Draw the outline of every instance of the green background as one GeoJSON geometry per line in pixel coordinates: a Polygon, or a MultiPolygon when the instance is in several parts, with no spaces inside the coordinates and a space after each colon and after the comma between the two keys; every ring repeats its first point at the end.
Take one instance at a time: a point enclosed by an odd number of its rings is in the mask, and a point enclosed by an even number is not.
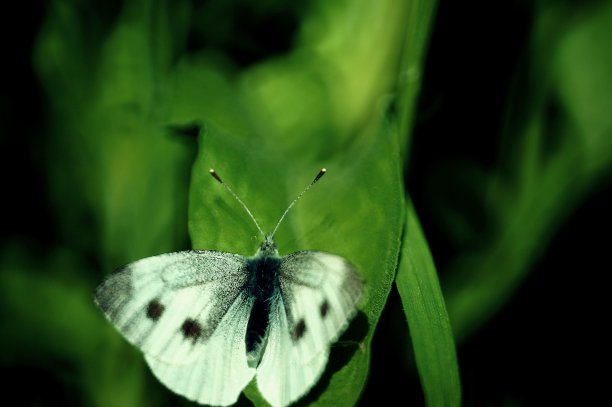
{"type": "MultiPolygon", "coordinates": [[[[98,1],[58,0],[10,7],[1,35],[5,45],[0,122],[4,217],[0,243],[0,360],[8,404],[34,406],[159,406],[191,404],[166,390],[148,371],[139,352],[128,345],[94,306],[91,294],[104,276],[125,263],[164,252],[198,247],[252,255],[260,242],[256,228],[235,201],[207,172],[212,166],[250,208],[265,232],[271,229],[288,204],[324,166],[329,173],[296,205],[275,235],[280,254],[311,248],[340,254],[356,265],[367,286],[355,321],[333,349],[325,375],[299,405],[372,405],[392,396],[406,405],[457,406],[593,403],[606,395],[604,379],[595,370],[606,349],[604,305],[612,195],[612,2],[553,0],[468,3],[418,0],[262,1],[98,1]]],[[[238,403],[267,405],[251,383],[238,403]]]]}

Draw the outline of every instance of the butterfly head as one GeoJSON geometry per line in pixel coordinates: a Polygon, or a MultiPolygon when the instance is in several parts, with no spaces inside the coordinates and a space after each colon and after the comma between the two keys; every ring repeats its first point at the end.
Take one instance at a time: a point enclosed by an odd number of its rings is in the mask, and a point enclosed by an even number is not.
{"type": "Polygon", "coordinates": [[[265,236],[265,237],[257,252],[257,255],[272,256],[278,256],[278,251],[275,244],[273,239],[273,235],[269,234],[265,236]]]}

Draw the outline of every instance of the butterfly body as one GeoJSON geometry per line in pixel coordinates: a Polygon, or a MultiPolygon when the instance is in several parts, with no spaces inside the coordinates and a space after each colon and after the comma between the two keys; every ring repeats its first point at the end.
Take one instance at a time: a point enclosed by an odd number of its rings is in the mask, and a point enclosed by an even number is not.
{"type": "Polygon", "coordinates": [[[267,237],[256,254],[247,260],[246,266],[248,277],[247,284],[247,288],[250,295],[254,300],[249,319],[245,340],[246,344],[247,356],[250,366],[255,367],[260,360],[261,354],[265,345],[269,324],[270,306],[280,291],[279,284],[279,271],[282,260],[271,238],[267,237]]]}

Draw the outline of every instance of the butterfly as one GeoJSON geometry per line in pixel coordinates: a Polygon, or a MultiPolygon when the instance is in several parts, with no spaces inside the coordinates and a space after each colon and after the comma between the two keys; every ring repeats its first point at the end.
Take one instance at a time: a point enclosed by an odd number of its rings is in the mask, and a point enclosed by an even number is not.
{"type": "Polygon", "coordinates": [[[254,255],[249,257],[220,251],[194,250],[163,254],[138,260],[125,266],[109,276],[96,290],[95,301],[106,317],[128,341],[140,349],[154,375],[172,391],[201,404],[226,406],[235,403],[245,386],[255,377],[259,392],[273,407],[282,407],[297,401],[311,389],[325,370],[331,346],[346,328],[354,315],[363,290],[363,282],[353,265],[340,256],[319,251],[302,251],[280,256],[273,239],[277,229],[291,208],[326,172],[324,168],[285,210],[272,233],[266,235],[246,206],[212,168],[209,173],[229,191],[248,213],[264,239],[254,255]]]}

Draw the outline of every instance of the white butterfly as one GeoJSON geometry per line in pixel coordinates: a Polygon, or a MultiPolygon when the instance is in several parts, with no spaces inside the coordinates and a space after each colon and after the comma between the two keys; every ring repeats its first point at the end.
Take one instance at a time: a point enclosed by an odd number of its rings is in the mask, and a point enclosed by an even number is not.
{"type": "Polygon", "coordinates": [[[326,170],[322,169],[314,180],[287,208],[271,234],[265,235],[248,209],[212,168],[211,173],[244,207],[265,239],[253,257],[216,251],[196,250],[164,254],[143,259],[129,264],[107,278],[96,291],[95,301],[111,323],[134,345],[141,349],[154,375],[171,390],[201,404],[226,406],[235,403],[243,389],[256,376],[258,390],[272,406],[285,406],[297,400],[310,390],[324,371],[328,358],[330,346],[346,328],[356,312],[356,305],[362,293],[362,281],[352,265],[340,256],[316,251],[302,251],[280,257],[273,240],[275,232],[289,210],[305,192],[324,175],[326,170]]]}

